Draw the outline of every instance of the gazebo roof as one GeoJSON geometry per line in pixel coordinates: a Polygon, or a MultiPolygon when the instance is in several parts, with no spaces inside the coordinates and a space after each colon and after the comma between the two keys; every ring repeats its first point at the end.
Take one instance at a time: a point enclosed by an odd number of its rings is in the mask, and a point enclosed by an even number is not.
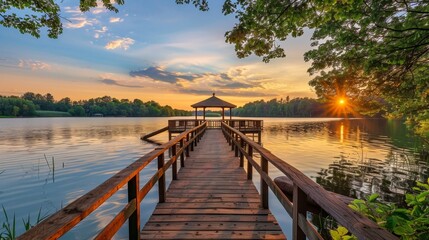
{"type": "Polygon", "coordinates": [[[235,105],[220,99],[215,96],[215,93],[213,93],[213,96],[207,99],[197,103],[196,103],[190,106],[194,108],[213,107],[230,108],[234,108],[237,106],[235,105]]]}

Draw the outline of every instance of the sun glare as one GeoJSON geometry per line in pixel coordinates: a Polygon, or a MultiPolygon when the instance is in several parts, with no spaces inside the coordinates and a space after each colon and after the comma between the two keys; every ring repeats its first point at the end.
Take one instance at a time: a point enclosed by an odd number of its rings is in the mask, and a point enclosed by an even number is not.
{"type": "Polygon", "coordinates": [[[339,105],[343,106],[343,104],[344,106],[346,102],[345,99],[341,98],[338,100],[339,105]]]}

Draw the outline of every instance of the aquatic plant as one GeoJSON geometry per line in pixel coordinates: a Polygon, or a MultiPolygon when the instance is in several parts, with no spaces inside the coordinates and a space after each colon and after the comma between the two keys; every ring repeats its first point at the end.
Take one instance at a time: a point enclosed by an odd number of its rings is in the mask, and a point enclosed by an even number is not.
{"type": "MultiPolygon", "coordinates": [[[[17,235],[16,228],[16,219],[15,214],[13,214],[13,218],[9,220],[9,216],[4,206],[2,204],[3,216],[5,217],[5,221],[1,224],[0,233],[0,240],[11,240],[16,239],[17,235]]],[[[42,221],[46,216],[42,217],[42,209],[40,206],[38,213],[36,221],[34,224],[31,224],[31,219],[30,214],[28,214],[27,219],[22,219],[23,224],[25,229],[25,231],[27,231],[35,225],[36,225],[42,221]]]]}
{"type": "MultiPolygon", "coordinates": [[[[429,177],[426,183],[417,181],[416,186],[412,188],[412,192],[406,194],[405,196],[406,208],[401,208],[393,203],[386,203],[379,201],[379,194],[373,194],[364,199],[356,199],[349,205],[352,209],[362,214],[375,222],[380,226],[400,237],[400,239],[407,240],[429,240],[428,230],[429,228],[429,177]]],[[[335,240],[357,239],[353,236],[348,234],[348,230],[341,226],[334,230],[330,230],[331,237],[335,240]]]]}

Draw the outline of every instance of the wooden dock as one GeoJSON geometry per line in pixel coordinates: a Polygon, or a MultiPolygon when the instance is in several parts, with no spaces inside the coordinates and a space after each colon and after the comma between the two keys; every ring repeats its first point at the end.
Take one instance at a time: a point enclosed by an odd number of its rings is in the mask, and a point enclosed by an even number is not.
{"type": "Polygon", "coordinates": [[[166,193],[165,203],[159,203],[149,220],[144,227],[140,235],[141,239],[286,239],[275,219],[268,209],[261,209],[260,196],[252,181],[247,179],[247,175],[243,168],[239,166],[239,158],[235,157],[233,151],[225,152],[230,147],[226,141],[220,129],[209,129],[196,149],[190,157],[186,159],[186,166],[180,169],[177,175],[178,179],[172,182],[166,193]]]}
{"type": "Polygon", "coordinates": [[[128,240],[145,239],[286,239],[269,209],[268,199],[269,188],[292,219],[292,240],[319,240],[323,239],[314,225],[307,217],[307,213],[315,206],[328,214],[340,224],[345,227],[359,239],[381,240],[398,238],[369,219],[352,210],[339,198],[326,190],[292,166],[249,138],[241,131],[242,127],[222,122],[214,124],[204,120],[199,125],[181,133],[166,143],[160,145],[135,161],[98,186],[47,218],[17,238],[20,240],[47,239],[58,239],[97,209],[120,189],[126,186],[128,201],[123,207],[96,235],[94,239],[112,239],[124,223],[128,225],[128,240]],[[142,210],[140,204],[154,186],[158,187],[159,202],[148,222],[141,229],[140,214],[142,210]],[[283,191],[268,173],[270,168],[276,168],[290,180],[289,191],[283,191]],[[149,179],[140,185],[140,172],[152,162],[157,162],[158,168],[149,179]],[[260,178],[260,194],[253,185],[253,171],[257,172],[260,178]],[[166,170],[171,170],[172,183],[166,191],[166,170]],[[255,154],[260,155],[258,160],[254,159],[255,154]],[[243,170],[247,161],[247,171],[243,170]],[[178,173],[179,162],[181,167],[178,173]]]}

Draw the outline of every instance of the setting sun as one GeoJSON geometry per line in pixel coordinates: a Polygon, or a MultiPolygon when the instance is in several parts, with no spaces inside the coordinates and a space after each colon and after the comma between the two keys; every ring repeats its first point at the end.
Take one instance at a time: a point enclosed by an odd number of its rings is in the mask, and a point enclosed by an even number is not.
{"type": "Polygon", "coordinates": [[[344,100],[346,99],[340,98],[338,102],[340,106],[341,105],[345,105],[346,101],[344,100]]]}

